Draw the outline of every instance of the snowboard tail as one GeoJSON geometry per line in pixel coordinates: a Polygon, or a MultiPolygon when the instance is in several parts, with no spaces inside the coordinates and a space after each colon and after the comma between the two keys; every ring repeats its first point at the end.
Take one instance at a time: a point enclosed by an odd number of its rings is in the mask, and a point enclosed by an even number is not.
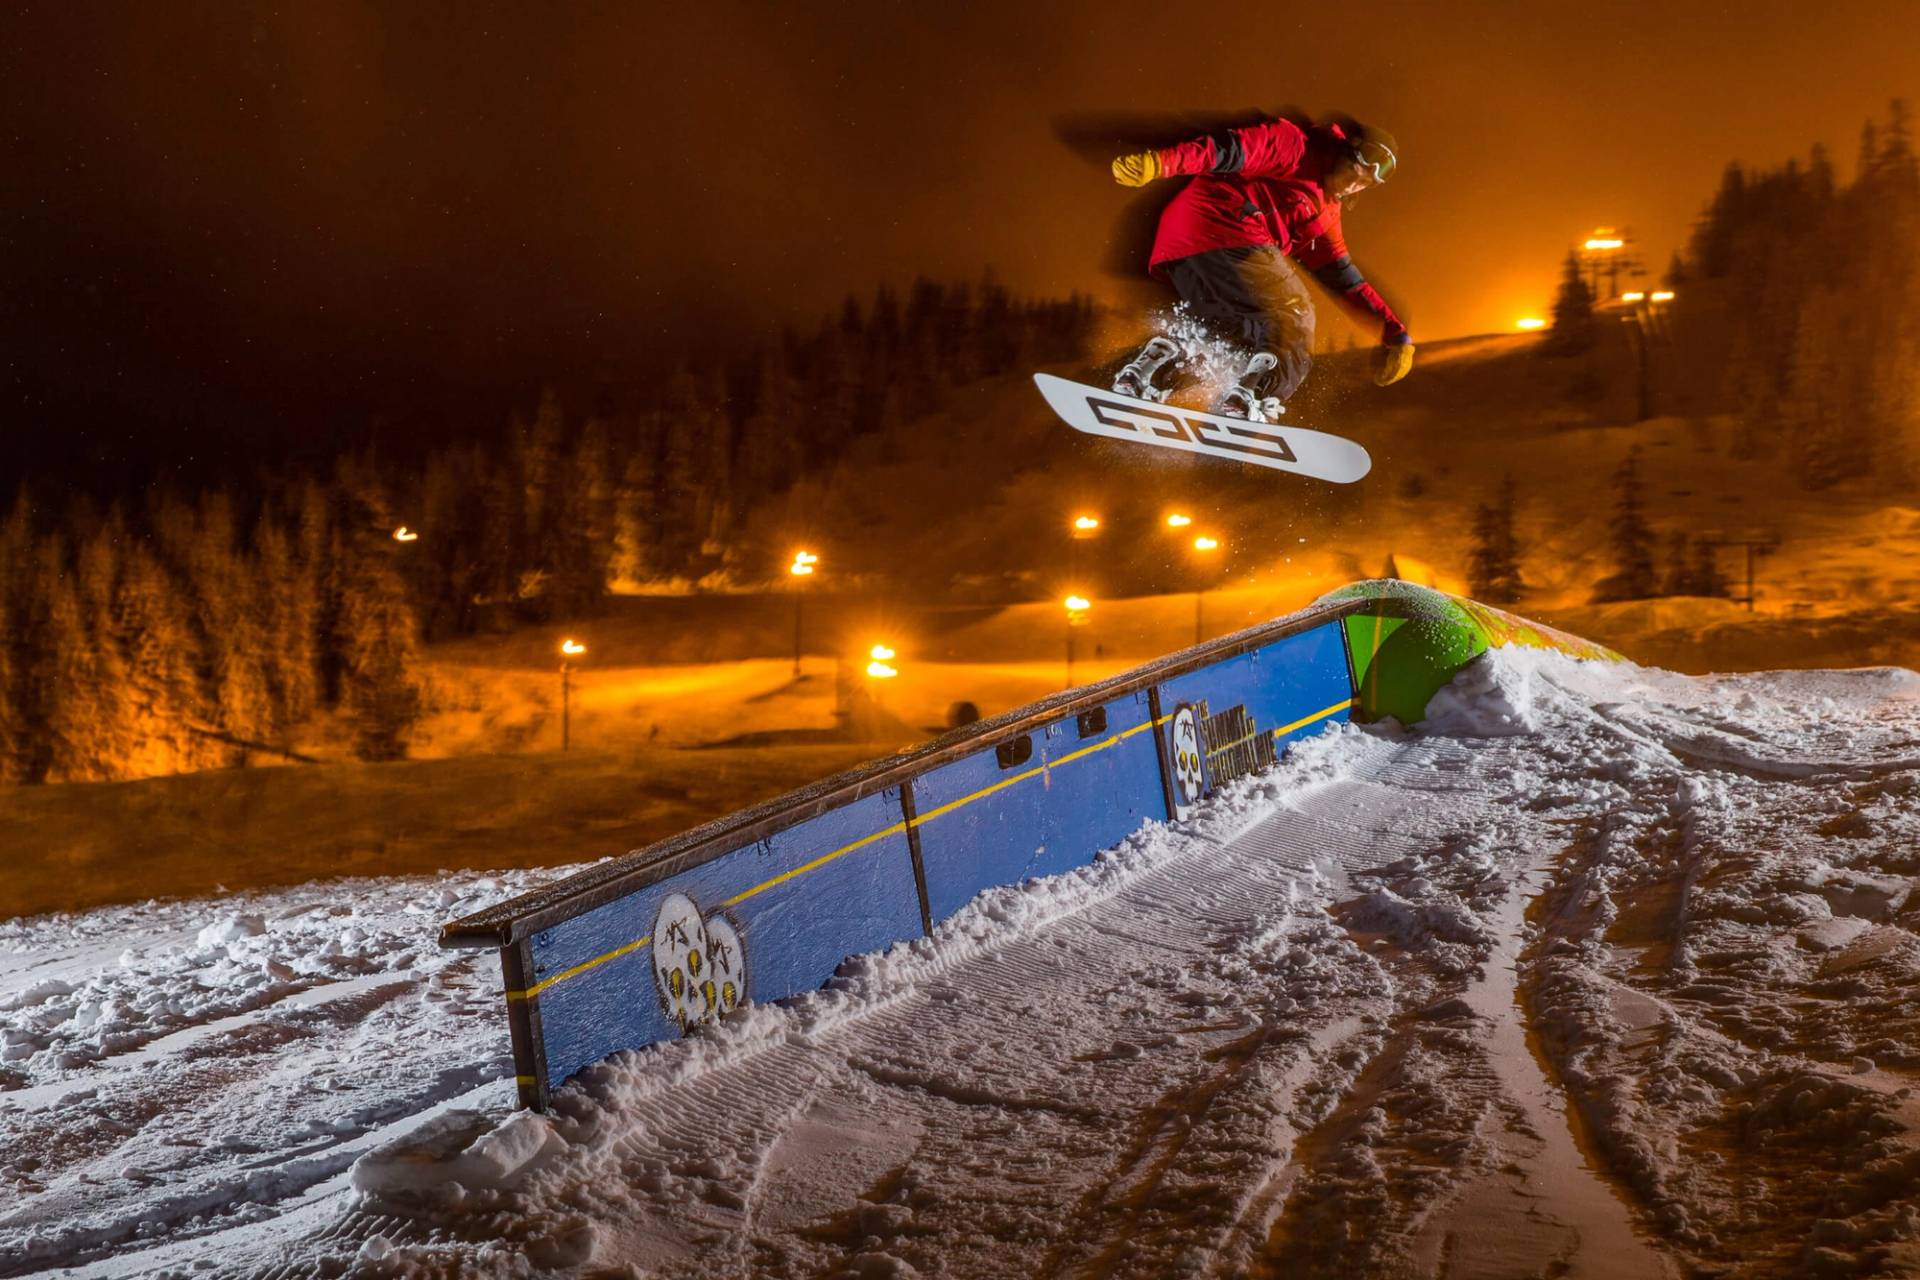
{"type": "Polygon", "coordinates": [[[1338,483],[1353,483],[1368,474],[1372,460],[1362,445],[1342,437],[1282,424],[1252,422],[1133,398],[1038,372],[1034,382],[1054,412],[1073,428],[1084,433],[1273,468],[1338,483]]]}

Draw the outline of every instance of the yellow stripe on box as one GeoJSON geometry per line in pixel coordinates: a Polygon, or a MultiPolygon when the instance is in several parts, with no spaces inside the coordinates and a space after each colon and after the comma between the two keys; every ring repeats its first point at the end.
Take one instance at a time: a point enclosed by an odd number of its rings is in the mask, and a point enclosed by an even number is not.
{"type": "Polygon", "coordinates": [[[549,977],[523,991],[507,991],[508,1000],[524,1000],[536,996],[547,988],[632,952],[650,943],[651,934],[549,977]]]}
{"type": "Polygon", "coordinates": [[[1289,733],[1312,724],[1355,706],[1357,700],[1349,698],[1313,714],[1271,731],[1276,739],[1289,733]]]}
{"type": "MultiPolygon", "coordinates": [[[[1165,715],[1111,736],[1099,742],[955,800],[907,822],[899,822],[778,875],[724,901],[730,907],[871,844],[954,811],[1015,784],[1112,747],[1137,734],[1167,722],[1173,717],[1165,715]]],[[[650,934],[549,977],[522,991],[507,991],[507,999],[521,1001],[533,998],[551,987],[650,944],[650,934]]],[[[1351,698],[1273,732],[1276,737],[1321,720],[1353,705],[1351,698]]]]}
{"type": "Polygon", "coordinates": [[[837,859],[866,845],[904,831],[908,824],[903,821],[799,866],[726,900],[723,905],[735,905],[771,888],[837,859]]]}

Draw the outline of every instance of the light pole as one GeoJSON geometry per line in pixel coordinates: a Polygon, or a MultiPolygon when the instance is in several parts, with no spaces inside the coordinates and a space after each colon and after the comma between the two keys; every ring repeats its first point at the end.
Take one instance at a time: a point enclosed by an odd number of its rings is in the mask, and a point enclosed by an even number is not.
{"type": "Polygon", "coordinates": [[[1075,633],[1077,628],[1086,625],[1090,616],[1091,601],[1085,597],[1077,594],[1070,594],[1063,602],[1066,612],[1066,668],[1065,689],[1073,688],[1073,670],[1075,655],[1075,633]]]}
{"type": "Polygon", "coordinates": [[[1612,298],[1617,292],[1618,275],[1623,263],[1618,255],[1629,242],[1612,227],[1604,227],[1596,230],[1582,245],[1591,266],[1591,290],[1596,302],[1600,300],[1599,281],[1603,261],[1609,278],[1607,298],[1612,298]]]}
{"type": "Polygon", "coordinates": [[[1755,612],[1757,596],[1756,585],[1756,556],[1772,553],[1779,547],[1778,535],[1762,534],[1750,534],[1744,537],[1712,538],[1706,545],[1717,547],[1722,546],[1743,548],[1745,555],[1745,579],[1746,587],[1744,596],[1731,597],[1735,603],[1744,603],[1749,614],[1755,612]]]}
{"type": "MultiPolygon", "coordinates": [[[[1203,624],[1203,597],[1206,586],[1206,579],[1202,575],[1198,581],[1194,595],[1194,645],[1202,643],[1204,633],[1203,624]]],[[[1218,540],[1205,534],[1194,537],[1191,547],[1202,562],[1220,547],[1218,540]]]]}
{"type": "Polygon", "coordinates": [[[586,646],[570,638],[563,640],[560,649],[562,656],[560,671],[562,687],[562,751],[567,751],[570,746],[570,680],[572,668],[572,659],[586,653],[586,646]]]}
{"type": "Polygon", "coordinates": [[[790,575],[790,590],[793,597],[793,676],[798,677],[801,673],[802,637],[802,585],[805,578],[812,575],[820,559],[817,555],[803,549],[796,552],[788,571],[790,575]]]}

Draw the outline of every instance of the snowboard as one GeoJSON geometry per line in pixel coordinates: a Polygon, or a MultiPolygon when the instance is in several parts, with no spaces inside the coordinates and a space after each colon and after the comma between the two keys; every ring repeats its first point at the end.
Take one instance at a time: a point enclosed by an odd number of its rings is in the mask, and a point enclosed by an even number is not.
{"type": "Polygon", "coordinates": [[[1371,469],[1371,457],[1359,443],[1338,436],[1279,423],[1258,423],[1129,397],[1043,373],[1034,374],[1035,383],[1052,410],[1071,427],[1085,433],[1292,472],[1335,483],[1352,483],[1364,477],[1371,469]]]}

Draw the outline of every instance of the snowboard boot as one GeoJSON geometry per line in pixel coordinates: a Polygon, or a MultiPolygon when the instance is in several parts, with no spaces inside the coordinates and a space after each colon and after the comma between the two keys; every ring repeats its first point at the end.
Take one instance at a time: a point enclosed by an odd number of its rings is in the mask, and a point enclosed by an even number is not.
{"type": "Polygon", "coordinates": [[[1245,419],[1252,422],[1267,423],[1275,421],[1284,413],[1284,406],[1277,397],[1261,395],[1269,376],[1278,365],[1278,358],[1269,352],[1259,352],[1252,356],[1237,382],[1222,398],[1212,411],[1217,415],[1245,419]]]}
{"type": "Polygon", "coordinates": [[[1165,336],[1156,336],[1117,374],[1112,385],[1113,393],[1138,399],[1163,401],[1169,392],[1155,387],[1154,379],[1160,368],[1179,354],[1179,347],[1165,336]]]}

